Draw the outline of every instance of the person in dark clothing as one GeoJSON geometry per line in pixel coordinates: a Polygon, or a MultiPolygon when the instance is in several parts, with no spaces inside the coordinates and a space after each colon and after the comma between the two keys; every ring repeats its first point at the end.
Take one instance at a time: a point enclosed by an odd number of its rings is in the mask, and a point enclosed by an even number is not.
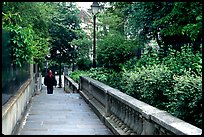
{"type": "Polygon", "coordinates": [[[44,79],[44,83],[47,87],[47,94],[53,94],[53,86],[55,86],[56,88],[57,82],[55,78],[52,74],[52,72],[53,71],[49,70],[48,75],[46,75],[44,79]]]}

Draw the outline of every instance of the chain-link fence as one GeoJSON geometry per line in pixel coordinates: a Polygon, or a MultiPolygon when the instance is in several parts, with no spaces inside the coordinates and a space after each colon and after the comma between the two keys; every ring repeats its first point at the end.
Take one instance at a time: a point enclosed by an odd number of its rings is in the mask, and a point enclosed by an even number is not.
{"type": "Polygon", "coordinates": [[[28,64],[23,64],[21,68],[16,67],[13,65],[12,58],[10,51],[11,46],[10,41],[11,38],[9,33],[4,30],[2,30],[2,105],[6,103],[9,99],[11,97],[15,94],[23,83],[29,78],[30,74],[30,65],[28,64]]]}

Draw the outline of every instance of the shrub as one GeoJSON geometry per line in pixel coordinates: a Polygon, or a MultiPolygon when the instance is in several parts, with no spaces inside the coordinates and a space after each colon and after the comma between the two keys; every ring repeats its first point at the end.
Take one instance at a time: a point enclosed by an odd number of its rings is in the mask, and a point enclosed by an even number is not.
{"type": "Polygon", "coordinates": [[[83,71],[88,70],[91,68],[92,64],[91,60],[88,58],[84,58],[86,57],[78,59],[76,64],[79,70],[85,70],[83,71]]]}
{"type": "Polygon", "coordinates": [[[141,68],[142,66],[146,66],[145,67],[157,64],[161,64],[160,59],[159,61],[159,57],[157,51],[157,49],[156,48],[152,48],[151,50],[147,48],[146,48],[144,53],[139,60],[138,59],[135,65],[136,66],[141,68]]]}
{"type": "Polygon", "coordinates": [[[117,89],[121,90],[121,84],[120,86],[122,74],[123,73],[119,72],[111,71],[113,72],[108,75],[107,84],[108,85],[117,89]]]}
{"type": "Polygon", "coordinates": [[[107,84],[108,75],[112,72],[111,71],[104,68],[91,68],[89,72],[89,77],[93,78],[94,79],[102,82],[106,84],[107,84]]]}
{"type": "Polygon", "coordinates": [[[175,83],[174,88],[174,90],[168,92],[169,102],[166,106],[167,107],[167,111],[171,113],[171,114],[188,122],[201,128],[202,128],[202,110],[201,106],[202,100],[202,77],[190,74],[190,72],[185,72],[185,75],[179,76],[174,76],[175,83]]]}
{"type": "Polygon", "coordinates": [[[179,75],[183,75],[186,70],[188,71],[192,71],[190,72],[195,73],[200,76],[202,75],[202,54],[198,52],[197,53],[193,53],[191,48],[189,47],[181,47],[181,52],[173,50],[174,49],[169,49],[169,53],[167,57],[163,58],[163,63],[168,66],[170,70],[172,70],[174,74],[179,75]]]}
{"type": "Polygon", "coordinates": [[[168,98],[166,94],[164,93],[167,91],[171,91],[173,88],[173,75],[172,73],[166,66],[162,65],[152,65],[154,66],[149,66],[135,69],[135,71],[125,72],[123,75],[121,83],[122,89],[124,92],[141,100],[160,109],[164,109],[165,108],[165,104],[168,102],[168,98]]]}
{"type": "Polygon", "coordinates": [[[84,75],[88,75],[89,74],[85,71],[78,70],[71,72],[69,75],[70,79],[71,78],[78,83],[79,83],[80,79],[80,76],[84,75]]]}
{"type": "Polygon", "coordinates": [[[111,69],[112,69],[119,72],[120,70],[120,64],[123,63],[131,58],[135,55],[135,51],[138,47],[139,48],[138,44],[136,40],[126,40],[125,37],[118,32],[114,32],[110,31],[110,33],[98,42],[97,53],[97,60],[99,65],[106,68],[111,69]]]}

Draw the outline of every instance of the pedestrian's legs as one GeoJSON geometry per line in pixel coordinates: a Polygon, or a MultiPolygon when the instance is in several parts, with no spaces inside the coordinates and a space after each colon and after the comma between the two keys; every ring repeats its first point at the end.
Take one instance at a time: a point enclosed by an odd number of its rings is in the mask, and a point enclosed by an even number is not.
{"type": "Polygon", "coordinates": [[[53,94],[53,86],[51,86],[50,89],[50,93],[53,94]]]}
{"type": "Polygon", "coordinates": [[[47,86],[47,94],[53,94],[53,87],[51,86],[47,86]]]}

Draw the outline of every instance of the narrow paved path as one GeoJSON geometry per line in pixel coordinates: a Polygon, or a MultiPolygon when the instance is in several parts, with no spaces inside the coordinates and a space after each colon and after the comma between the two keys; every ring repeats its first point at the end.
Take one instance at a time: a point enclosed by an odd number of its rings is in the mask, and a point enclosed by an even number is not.
{"type": "Polygon", "coordinates": [[[82,99],[78,93],[65,93],[62,88],[54,88],[54,94],[46,94],[46,88],[44,85],[40,94],[33,97],[32,102],[24,121],[21,129],[19,130],[18,135],[110,135],[112,134],[100,120],[97,116],[91,109],[86,102],[82,99]]]}

